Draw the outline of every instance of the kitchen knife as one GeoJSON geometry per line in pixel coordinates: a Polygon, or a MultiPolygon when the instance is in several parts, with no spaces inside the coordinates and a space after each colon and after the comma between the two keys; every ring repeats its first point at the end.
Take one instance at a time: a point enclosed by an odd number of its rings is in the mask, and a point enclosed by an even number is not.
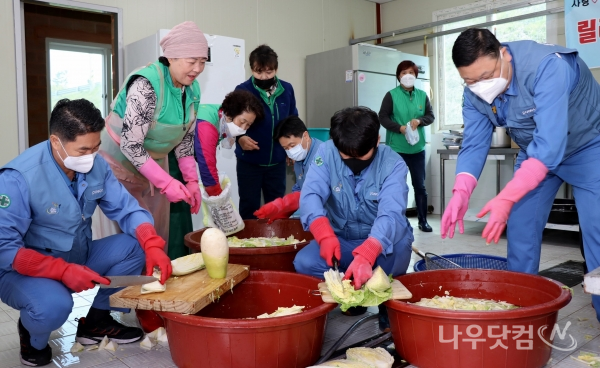
{"type": "Polygon", "coordinates": [[[141,285],[153,282],[159,280],[155,277],[151,276],[133,275],[127,276],[104,276],[112,282],[108,285],[99,284],[100,288],[114,288],[125,287],[135,285],[141,285]]]}
{"type": "Polygon", "coordinates": [[[336,272],[340,272],[338,270],[338,261],[336,257],[334,256],[332,258],[333,268],[336,272]]]}

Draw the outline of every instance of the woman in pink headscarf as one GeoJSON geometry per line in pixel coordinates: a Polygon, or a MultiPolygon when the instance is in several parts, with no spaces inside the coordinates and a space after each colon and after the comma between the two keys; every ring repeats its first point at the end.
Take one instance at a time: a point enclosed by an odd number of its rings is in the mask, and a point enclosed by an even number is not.
{"type": "MultiPolygon", "coordinates": [[[[176,26],[159,42],[164,56],[157,61],[135,71],[129,75],[114,101],[103,132],[100,153],[110,165],[114,174],[143,207],[151,212],[158,235],[168,242],[170,203],[184,202],[190,205],[192,214],[198,212],[201,202],[193,145],[194,128],[200,97],[200,88],[196,78],[203,71],[208,54],[207,39],[193,22],[187,21],[176,26]],[[183,180],[178,180],[169,174],[168,154],[173,150],[183,180]]],[[[104,237],[120,231],[117,224],[110,221],[102,214],[96,214],[93,223],[94,237],[104,237]]],[[[165,252],[169,248],[167,242],[165,252]]]]}

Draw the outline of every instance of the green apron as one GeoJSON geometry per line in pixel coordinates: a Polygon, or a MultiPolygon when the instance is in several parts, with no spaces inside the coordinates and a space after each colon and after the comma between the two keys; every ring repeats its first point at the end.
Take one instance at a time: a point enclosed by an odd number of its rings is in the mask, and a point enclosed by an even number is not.
{"type": "MultiPolygon", "coordinates": [[[[168,67],[156,62],[146,67],[131,73],[126,80],[112,105],[112,110],[106,120],[106,126],[101,135],[102,142],[99,152],[109,164],[115,176],[138,201],[140,205],[149,211],[154,219],[154,226],[157,232],[166,242],[165,251],[169,252],[170,228],[170,203],[134,166],[120,150],[120,141],[126,107],[126,87],[130,79],[138,74],[149,80],[157,96],[157,100],[152,123],[144,140],[144,148],[148,153],[166,172],[170,173],[168,155],[182,140],[189,129],[193,128],[200,97],[200,89],[197,81],[186,87],[186,103],[185,111],[181,101],[181,90],[175,87],[171,81],[168,67]]],[[[101,234],[102,238],[109,235],[119,228],[102,214],[93,219],[93,228],[96,234],[101,234]]],[[[191,223],[191,215],[188,208],[188,214],[191,223]]],[[[179,171],[175,160],[175,168],[179,171]]]]}
{"type": "MultiPolygon", "coordinates": [[[[184,236],[193,231],[193,227],[191,213],[191,206],[183,201],[176,203],[170,203],[169,234],[169,239],[168,255],[171,260],[190,254],[189,250],[184,243],[184,236]]],[[[177,160],[173,150],[168,154],[169,168],[169,173],[172,177],[181,182],[184,182],[182,174],[177,163],[177,160]]]]}

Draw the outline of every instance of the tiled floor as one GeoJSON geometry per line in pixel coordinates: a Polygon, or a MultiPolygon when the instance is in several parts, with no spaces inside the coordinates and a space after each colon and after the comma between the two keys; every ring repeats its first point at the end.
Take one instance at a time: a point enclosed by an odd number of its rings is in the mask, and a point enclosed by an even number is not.
{"type": "MultiPolygon", "coordinates": [[[[52,333],[50,343],[53,350],[53,363],[47,367],[139,368],[154,367],[174,367],[167,344],[157,345],[150,351],[140,348],[138,343],[120,345],[116,352],[104,351],[91,351],[75,354],[69,352],[74,340],[76,329],[74,318],[85,316],[95,294],[94,290],[74,295],[75,307],[67,322],[58,330],[52,333]]],[[[582,351],[600,353],[600,327],[590,303],[591,299],[589,295],[584,294],[581,287],[574,287],[575,294],[572,302],[558,313],[561,327],[569,321],[573,324],[569,331],[577,341],[579,349],[572,353],[555,350],[547,367],[566,368],[586,366],[569,358],[570,354],[575,355],[582,351]]],[[[439,236],[439,218],[434,216],[430,220],[434,233],[423,233],[415,229],[415,246],[422,250],[439,254],[460,253],[479,253],[506,256],[506,238],[502,238],[498,245],[486,245],[480,237],[484,224],[472,222],[465,223],[465,233],[452,239],[441,240],[439,236]]],[[[578,245],[578,233],[551,230],[547,230],[544,235],[541,263],[541,270],[569,260],[582,260],[578,245]]],[[[0,368],[27,367],[20,365],[19,354],[19,341],[16,325],[18,318],[18,312],[0,302],[0,368]]],[[[344,317],[337,308],[330,314],[323,349],[323,353],[357,320],[362,317],[344,317]]],[[[379,333],[376,318],[362,325],[342,346],[347,346],[379,333]]],[[[136,321],[134,315],[114,315],[128,325],[134,325],[136,321]]],[[[413,254],[409,271],[420,258],[413,254]]],[[[376,312],[376,308],[371,308],[369,312],[376,312]]]]}

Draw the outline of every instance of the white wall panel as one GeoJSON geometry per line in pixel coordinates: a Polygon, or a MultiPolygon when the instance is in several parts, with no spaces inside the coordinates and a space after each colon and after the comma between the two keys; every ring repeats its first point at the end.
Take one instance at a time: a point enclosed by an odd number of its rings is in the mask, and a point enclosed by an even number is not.
{"type": "MultiPolygon", "coordinates": [[[[123,38],[125,45],[154,33],[161,28],[167,29],[186,20],[195,21],[203,32],[246,39],[246,57],[259,44],[266,43],[273,47],[279,56],[279,76],[294,86],[300,117],[305,118],[305,86],[304,59],[306,55],[329,49],[347,46],[349,38],[367,36],[375,33],[375,4],[364,0],[78,0],[87,3],[121,8],[123,12],[123,38]]],[[[4,36],[0,38],[0,61],[7,72],[0,95],[0,108],[3,114],[2,127],[3,142],[0,146],[0,165],[4,164],[18,154],[17,132],[15,61],[13,14],[12,0],[0,1],[0,30],[4,36]]],[[[247,78],[251,74],[247,65],[247,78]]]]}

